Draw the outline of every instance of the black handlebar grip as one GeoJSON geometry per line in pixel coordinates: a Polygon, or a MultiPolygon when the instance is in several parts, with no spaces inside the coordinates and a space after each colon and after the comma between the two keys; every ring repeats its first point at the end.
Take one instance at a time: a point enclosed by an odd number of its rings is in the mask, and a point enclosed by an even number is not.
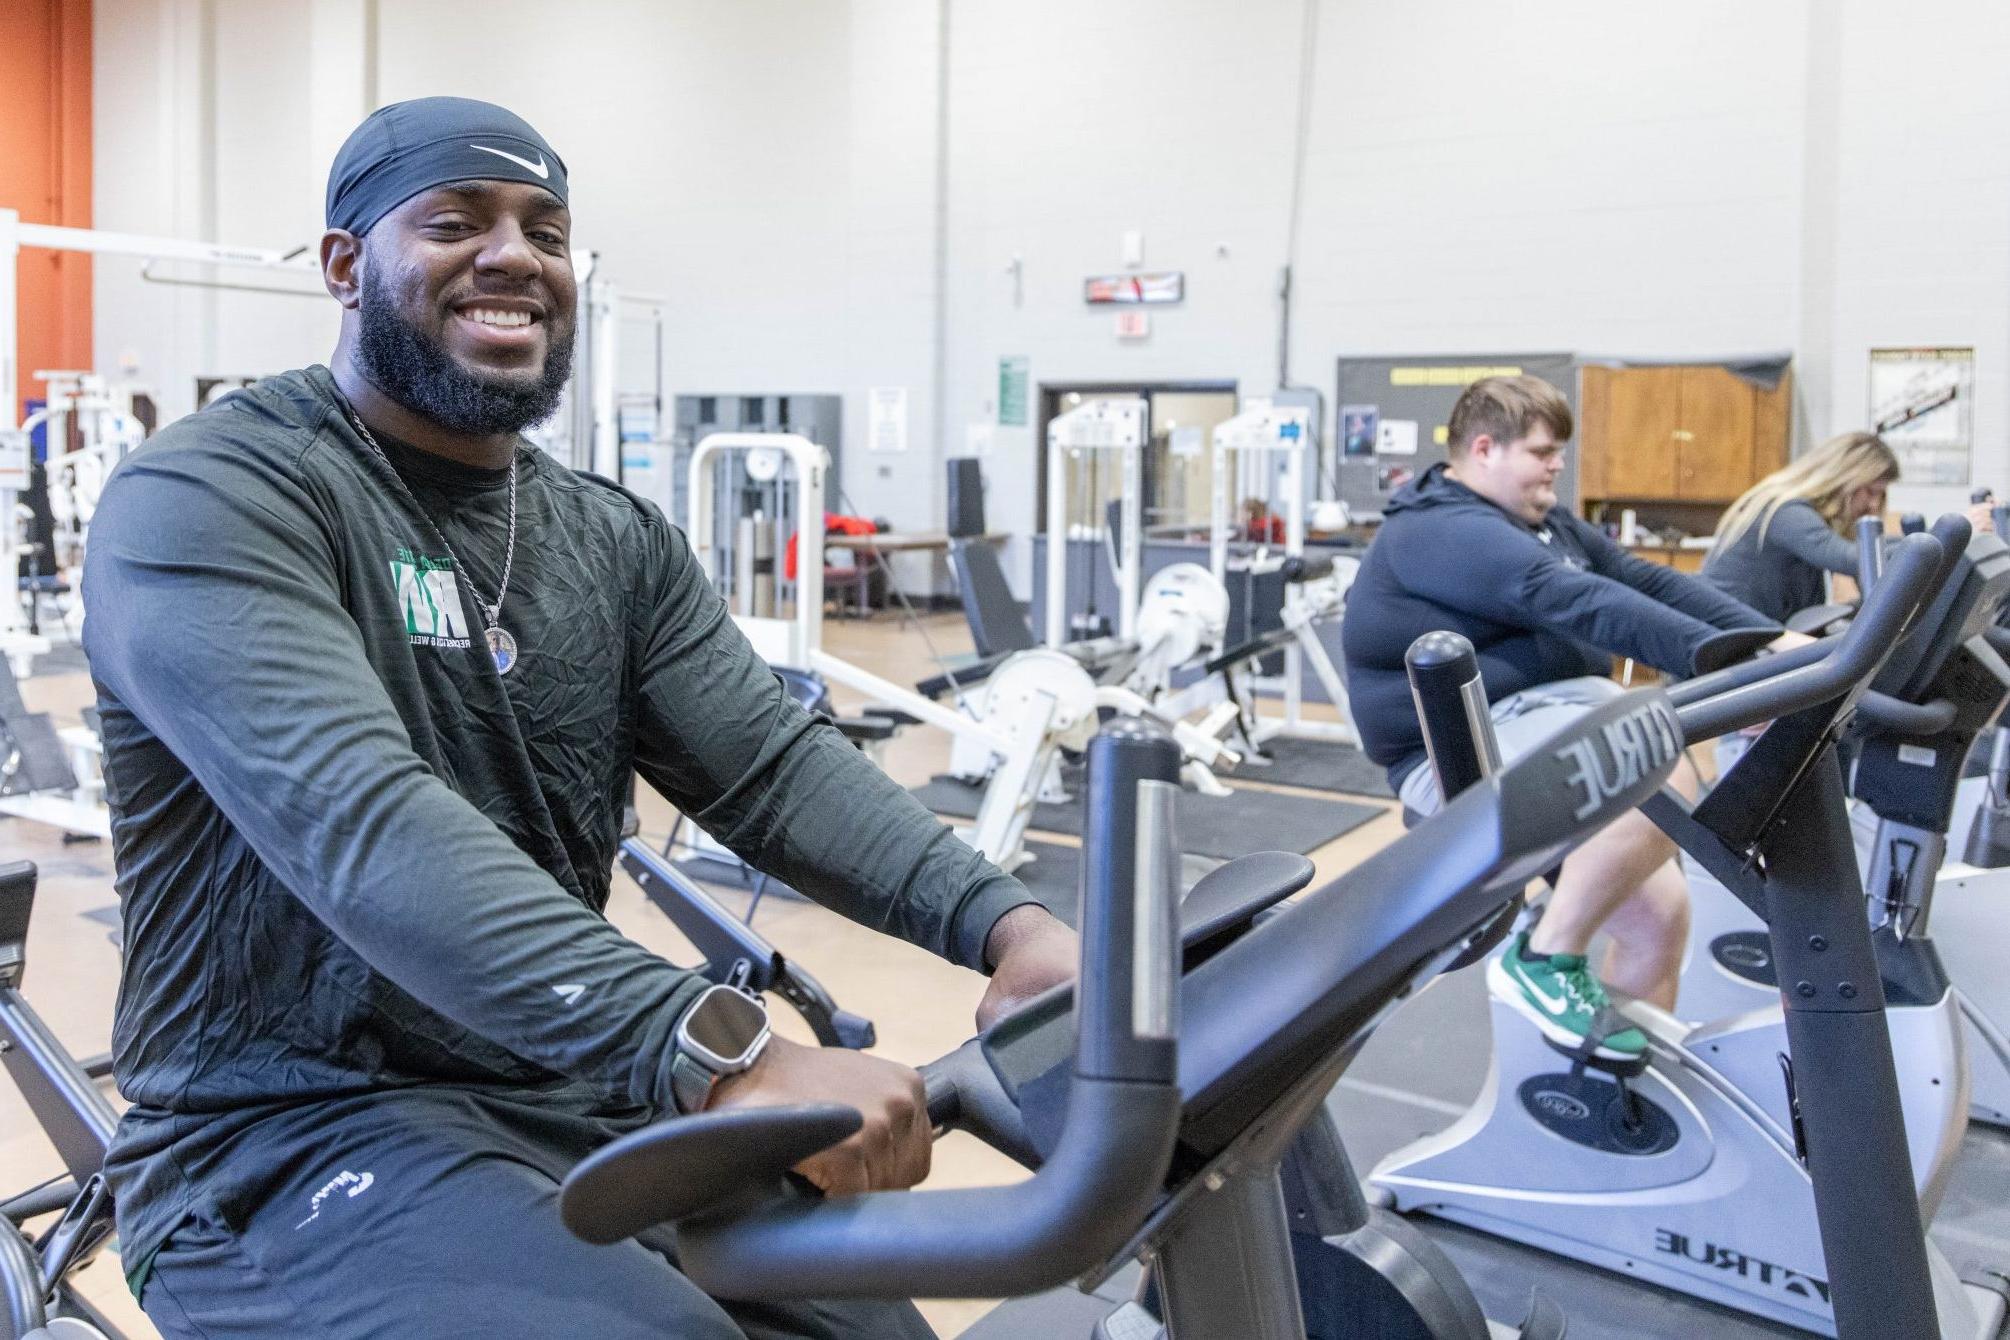
{"type": "Polygon", "coordinates": [[[1181,751],[1166,730],[1147,719],[1123,716],[1107,726],[1090,742],[1081,881],[1083,971],[1079,991],[1077,1074],[1104,1079],[1169,1083],[1176,1075],[1178,849],[1172,831],[1172,802],[1177,792],[1181,751]]]}
{"type": "Polygon", "coordinates": [[[1286,559],[1281,569],[1282,580],[1288,584],[1309,583],[1321,580],[1332,574],[1334,563],[1332,555],[1308,556],[1294,556],[1286,559]]]}
{"type": "Polygon", "coordinates": [[[1884,555],[1882,542],[1883,528],[1880,518],[1868,516],[1858,519],[1856,532],[1858,547],[1858,584],[1861,594],[1866,596],[1876,584],[1882,572],[1884,555]]]}
{"type": "Polygon", "coordinates": [[[1922,533],[1926,531],[1927,527],[1926,519],[1922,513],[1906,513],[1901,517],[1900,528],[1901,533],[1907,535],[1922,533]]]}
{"type": "Polygon", "coordinates": [[[1424,634],[1409,646],[1405,659],[1413,697],[1431,765],[1436,770],[1441,794],[1448,800],[1498,769],[1499,755],[1474,647],[1464,636],[1442,631],[1424,634]]]}

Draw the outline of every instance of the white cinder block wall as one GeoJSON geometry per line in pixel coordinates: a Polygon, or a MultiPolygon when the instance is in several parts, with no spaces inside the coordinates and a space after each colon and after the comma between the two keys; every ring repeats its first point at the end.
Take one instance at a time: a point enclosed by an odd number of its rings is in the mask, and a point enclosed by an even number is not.
{"type": "Polygon", "coordinates": [[[1707,356],[1792,345],[1803,95],[1804,7],[1702,0],[1676,5],[1610,5],[1590,1],[1488,5],[1442,0],[1392,6],[1363,1],[1326,5],[1321,14],[1294,357],[1331,385],[1336,354],[1568,350],[1610,355],[1707,356]]]}
{"type": "MultiPolygon", "coordinates": [[[[1231,380],[1250,390],[1274,386],[1278,334],[1276,297],[1288,218],[1301,8],[1297,0],[1250,0],[1231,6],[1204,0],[1024,0],[1007,6],[977,2],[951,5],[948,244],[950,441],[967,440],[968,426],[995,418],[1000,356],[1027,356],[1032,382],[1231,380]],[[1122,234],[1141,231],[1145,269],[1186,271],[1186,301],[1148,310],[1153,332],[1140,342],[1116,338],[1113,309],[1082,303],[1085,277],[1123,270],[1122,234]]],[[[1039,438],[1030,428],[999,428],[987,466],[987,522],[1016,536],[1006,553],[1008,571],[1024,578],[1033,531],[1039,438]]]]}
{"type": "MultiPolygon", "coordinates": [[[[1299,69],[1309,36],[1313,72],[1289,351],[1292,379],[1331,392],[1341,354],[1551,349],[1684,358],[1791,348],[1798,361],[1801,442],[1862,423],[1870,346],[1901,343],[1974,344],[1979,366],[1976,479],[2010,486],[2010,157],[2009,10],[1991,0],[1925,0],[1901,13],[1873,0],[1696,0],[1676,7],[1480,0],[1316,0],[1174,0],[610,0],[568,7],[495,0],[480,15],[440,0],[98,0],[98,226],[275,245],[313,240],[328,155],[368,106],[437,91],[488,97],[523,110],[569,157],[579,229],[623,286],[669,297],[672,391],[837,392],[846,397],[846,489],[857,507],[914,528],[941,522],[941,460],[996,414],[998,358],[1024,354],[1038,381],[1235,379],[1248,394],[1276,383],[1279,279],[1290,231],[1299,69]],[[1118,341],[1110,312],[1081,304],[1083,277],[1120,268],[1124,231],[1143,232],[1145,267],[1186,270],[1188,301],[1154,311],[1148,340],[1118,341]],[[867,389],[907,387],[910,451],[899,457],[865,453],[867,389]]],[[[334,312],[311,303],[149,286],[101,263],[96,318],[101,364],[135,363],[177,410],[196,371],[267,371],[326,356],[334,312]]],[[[994,527],[1031,532],[1036,448],[1030,430],[999,430],[988,466],[994,527]]],[[[1900,491],[1899,506],[1941,508],[1961,491],[1900,491]]]]}
{"type": "MultiPolygon", "coordinates": [[[[1865,0],[1815,7],[1816,23],[1834,27],[1827,39],[1837,48],[1833,147],[1813,145],[1810,152],[1827,153],[1835,180],[1834,209],[1821,223],[1834,229],[1832,282],[1810,289],[1808,303],[1825,305],[1831,326],[1828,413],[1809,416],[1835,432],[1859,426],[1867,412],[1868,349],[1896,345],[1972,345],[1976,351],[1973,481],[2010,494],[2010,201],[2010,84],[2001,76],[2010,58],[2010,8],[1987,0],[1936,0],[1902,9],[1865,0]]],[[[1900,488],[1893,493],[1894,507],[1934,513],[1966,504],[1966,488],[1900,488]]]]}
{"type": "MultiPolygon", "coordinates": [[[[165,0],[100,0],[94,9],[94,213],[98,229],[282,248],[313,243],[319,234],[320,194],[328,150],[316,155],[309,142],[308,84],[321,70],[311,58],[314,14],[305,6],[266,6],[251,0],[170,3],[165,0]]],[[[98,368],[152,386],[170,418],[192,410],[196,377],[268,372],[327,357],[336,329],[335,305],[325,298],[273,297],[142,279],[138,260],[105,256],[94,266],[94,340],[98,368]]],[[[202,267],[168,263],[155,267],[156,278],[168,281],[206,277],[202,267]]],[[[286,283],[280,278],[243,270],[229,277],[247,284],[286,283]]]]}

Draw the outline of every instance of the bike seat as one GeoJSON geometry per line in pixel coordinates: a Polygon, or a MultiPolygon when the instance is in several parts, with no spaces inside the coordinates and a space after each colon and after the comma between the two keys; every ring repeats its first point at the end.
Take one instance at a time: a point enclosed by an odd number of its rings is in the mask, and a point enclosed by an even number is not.
{"type": "Polygon", "coordinates": [[[1795,612],[1786,619],[1787,630],[1820,638],[1840,631],[1840,626],[1855,615],[1857,607],[1854,602],[1815,605],[1795,612]]]}
{"type": "Polygon", "coordinates": [[[1303,855],[1280,851],[1263,851],[1237,858],[1208,873],[1189,891],[1181,905],[1181,929],[1186,967],[1192,968],[1248,930],[1262,912],[1309,885],[1314,873],[1314,863],[1303,855]]]}
{"type": "Polygon", "coordinates": [[[1705,675],[1750,657],[1774,640],[1777,635],[1768,629],[1742,629],[1721,632],[1705,640],[1693,653],[1692,672],[1698,676],[1705,675]]]}

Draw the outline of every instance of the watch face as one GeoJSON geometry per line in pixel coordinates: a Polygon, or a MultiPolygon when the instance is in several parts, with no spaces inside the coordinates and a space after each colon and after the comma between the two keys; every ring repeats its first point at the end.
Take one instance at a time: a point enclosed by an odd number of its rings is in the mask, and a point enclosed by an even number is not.
{"type": "Polygon", "coordinates": [[[683,1031],[690,1041],[722,1060],[732,1061],[741,1057],[753,1046],[768,1023],[765,1010],[758,1002],[739,991],[726,987],[715,987],[704,995],[698,1006],[690,1011],[683,1022],[683,1031]]]}

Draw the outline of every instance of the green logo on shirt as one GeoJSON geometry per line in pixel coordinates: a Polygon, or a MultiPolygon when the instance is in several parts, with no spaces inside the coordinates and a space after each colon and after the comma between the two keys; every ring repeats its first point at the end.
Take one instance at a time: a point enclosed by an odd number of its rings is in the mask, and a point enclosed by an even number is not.
{"type": "Polygon", "coordinates": [[[413,644],[463,649],[470,645],[464,609],[450,558],[426,558],[403,548],[389,564],[408,636],[413,644]]]}

